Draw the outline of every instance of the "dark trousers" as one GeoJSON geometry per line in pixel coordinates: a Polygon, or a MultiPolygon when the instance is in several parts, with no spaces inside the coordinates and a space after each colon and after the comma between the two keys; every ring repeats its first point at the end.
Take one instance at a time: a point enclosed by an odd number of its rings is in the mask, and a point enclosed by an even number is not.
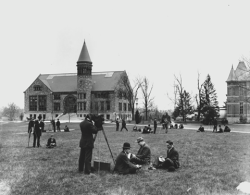
{"type": "Polygon", "coordinates": [[[213,130],[213,132],[217,132],[217,125],[214,125],[213,130]]]}
{"type": "Polygon", "coordinates": [[[156,157],[155,162],[154,164],[156,168],[165,169],[167,169],[172,166],[172,167],[176,167],[174,165],[174,162],[170,159],[166,159],[163,163],[159,161],[159,158],[157,158],[156,157]]]}
{"type": "Polygon", "coordinates": [[[84,168],[84,173],[86,174],[90,174],[91,170],[91,164],[92,156],[92,152],[93,148],[81,148],[80,152],[79,163],[79,172],[82,172],[84,168]]]}
{"type": "Polygon", "coordinates": [[[119,131],[119,125],[116,125],[116,131],[119,131]]]}
{"type": "Polygon", "coordinates": [[[154,135],[156,132],[157,127],[154,127],[154,135]]]}
{"type": "Polygon", "coordinates": [[[122,126],[121,130],[120,130],[121,132],[124,127],[127,131],[129,130],[125,127],[127,126],[122,126]]]}
{"type": "Polygon", "coordinates": [[[55,133],[56,130],[55,125],[53,125],[53,129],[55,133]]]}
{"type": "Polygon", "coordinates": [[[36,139],[37,141],[37,147],[40,147],[40,136],[37,136],[34,132],[33,146],[34,148],[36,144],[36,139]]]}
{"type": "Polygon", "coordinates": [[[148,161],[146,160],[135,157],[133,158],[131,158],[130,161],[131,162],[135,164],[144,165],[144,164],[148,164],[148,161]]]}
{"type": "Polygon", "coordinates": [[[135,174],[137,169],[135,168],[130,168],[128,169],[122,173],[120,173],[124,175],[129,174],[135,174]]]}
{"type": "Polygon", "coordinates": [[[60,131],[60,126],[57,126],[57,130],[60,131]]]}

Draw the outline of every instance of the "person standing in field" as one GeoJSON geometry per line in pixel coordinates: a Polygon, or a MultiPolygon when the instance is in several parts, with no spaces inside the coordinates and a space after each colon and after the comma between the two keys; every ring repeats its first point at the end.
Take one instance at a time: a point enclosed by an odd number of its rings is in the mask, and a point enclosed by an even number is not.
{"type": "Polygon", "coordinates": [[[156,132],[157,126],[157,122],[155,117],[154,122],[154,135],[156,132]]]}
{"type": "Polygon", "coordinates": [[[82,135],[80,141],[79,147],[81,148],[80,152],[79,163],[79,171],[80,173],[84,171],[85,174],[89,175],[91,171],[91,167],[92,153],[94,146],[94,141],[93,134],[97,134],[98,130],[97,129],[93,124],[91,119],[91,115],[88,114],[85,118],[85,120],[80,123],[80,127],[82,135]]]}
{"type": "Polygon", "coordinates": [[[56,123],[57,131],[60,131],[60,122],[58,118],[56,123]]]}
{"type": "Polygon", "coordinates": [[[117,117],[116,122],[116,131],[119,131],[119,121],[117,117]]]}
{"type": "Polygon", "coordinates": [[[126,123],[124,119],[122,119],[122,127],[120,131],[122,131],[123,127],[124,128],[128,131],[128,129],[126,127],[126,123]]]}
{"type": "Polygon", "coordinates": [[[37,144],[37,147],[40,147],[40,138],[42,134],[42,129],[41,116],[38,117],[39,121],[37,120],[35,121],[34,126],[34,130],[33,134],[34,134],[33,146],[34,148],[37,144]]]}

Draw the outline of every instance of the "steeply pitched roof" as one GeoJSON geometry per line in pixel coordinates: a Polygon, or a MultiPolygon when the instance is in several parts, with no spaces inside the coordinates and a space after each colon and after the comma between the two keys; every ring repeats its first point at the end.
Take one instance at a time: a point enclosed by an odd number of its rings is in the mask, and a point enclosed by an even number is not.
{"type": "Polygon", "coordinates": [[[246,66],[244,62],[242,61],[240,61],[235,71],[235,76],[237,81],[249,80],[249,71],[246,66]]]}
{"type": "Polygon", "coordinates": [[[91,62],[91,61],[87,48],[85,41],[84,42],[84,43],[79,57],[78,62],[91,62]]]}
{"type": "MultiPolygon", "coordinates": [[[[77,91],[77,74],[75,73],[68,73],[64,74],[40,74],[39,79],[53,92],[70,92],[77,91]]],[[[100,72],[92,73],[92,80],[93,84],[92,87],[92,91],[113,91],[120,77],[126,71],[111,71],[107,72],[100,72]]]]}
{"type": "Polygon", "coordinates": [[[236,80],[234,68],[233,70],[233,64],[229,75],[227,81],[235,81],[236,80]]]}

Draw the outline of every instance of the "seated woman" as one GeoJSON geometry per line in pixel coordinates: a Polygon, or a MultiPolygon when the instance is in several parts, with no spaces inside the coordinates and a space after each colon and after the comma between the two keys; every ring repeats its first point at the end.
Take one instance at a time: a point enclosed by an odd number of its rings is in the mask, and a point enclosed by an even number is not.
{"type": "Polygon", "coordinates": [[[143,134],[147,134],[151,132],[151,128],[148,128],[148,126],[145,126],[142,131],[143,134]]]}
{"type": "Polygon", "coordinates": [[[226,125],[224,129],[224,132],[230,132],[232,130],[226,125]]]}
{"type": "Polygon", "coordinates": [[[197,132],[204,132],[204,128],[201,124],[197,132]]]}
{"type": "Polygon", "coordinates": [[[56,147],[56,141],[54,137],[53,136],[52,134],[51,137],[48,139],[46,147],[48,148],[52,148],[56,147]]]}
{"type": "Polygon", "coordinates": [[[68,129],[67,125],[65,125],[64,132],[69,132],[69,127],[68,129]]]}

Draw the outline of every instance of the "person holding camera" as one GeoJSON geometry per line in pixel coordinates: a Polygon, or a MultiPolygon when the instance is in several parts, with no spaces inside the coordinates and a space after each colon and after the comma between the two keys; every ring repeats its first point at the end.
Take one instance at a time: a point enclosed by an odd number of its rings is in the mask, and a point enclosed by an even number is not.
{"type": "Polygon", "coordinates": [[[129,143],[125,142],[123,145],[123,151],[117,156],[114,171],[118,172],[120,174],[133,174],[137,172],[135,171],[142,167],[140,165],[136,165],[130,162],[128,157],[130,148],[131,148],[129,143]]]}
{"type": "Polygon", "coordinates": [[[97,134],[98,130],[96,126],[94,126],[91,119],[91,115],[88,114],[85,118],[85,120],[80,123],[80,127],[82,135],[81,138],[79,146],[81,148],[80,152],[79,163],[79,171],[80,173],[84,171],[85,174],[89,175],[91,171],[91,167],[92,153],[94,146],[94,141],[93,134],[97,134]]]}

